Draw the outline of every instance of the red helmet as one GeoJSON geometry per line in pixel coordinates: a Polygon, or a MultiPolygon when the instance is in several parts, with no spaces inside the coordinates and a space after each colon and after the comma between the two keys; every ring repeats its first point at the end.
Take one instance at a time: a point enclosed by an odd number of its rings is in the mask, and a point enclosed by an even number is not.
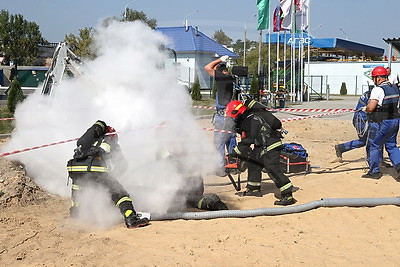
{"type": "Polygon", "coordinates": [[[376,67],[372,70],[371,75],[372,77],[381,76],[388,76],[388,74],[387,69],[381,66],[377,66],[379,67],[376,67]]]}
{"type": "Polygon", "coordinates": [[[247,109],[241,101],[235,100],[233,101],[232,101],[226,106],[225,113],[225,117],[227,117],[236,118],[239,114],[243,114],[246,110],[247,109]]]}
{"type": "Polygon", "coordinates": [[[118,135],[116,131],[113,127],[109,126],[107,126],[107,130],[106,135],[113,139],[116,138],[118,138],[118,135]]]}

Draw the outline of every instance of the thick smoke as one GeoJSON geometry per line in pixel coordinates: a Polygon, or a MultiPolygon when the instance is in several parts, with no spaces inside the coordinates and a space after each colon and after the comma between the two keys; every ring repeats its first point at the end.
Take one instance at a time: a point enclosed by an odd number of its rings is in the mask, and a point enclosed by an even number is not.
{"type": "MultiPolygon", "coordinates": [[[[211,141],[200,128],[191,113],[191,100],[184,88],[178,85],[173,70],[161,67],[168,56],[159,48],[168,42],[166,37],[139,22],[129,23],[114,22],[108,26],[98,28],[95,38],[98,56],[94,61],[85,61],[84,76],[65,80],[57,86],[50,98],[44,97],[37,91],[16,108],[16,126],[10,142],[3,146],[2,151],[9,151],[79,137],[99,118],[120,132],[119,139],[123,152],[129,163],[128,171],[117,178],[133,198],[136,210],[154,213],[163,213],[173,209],[182,208],[183,204],[175,194],[177,190],[185,186],[185,177],[189,171],[191,175],[203,176],[214,171],[217,157],[211,141]],[[164,155],[169,153],[175,154],[174,161],[164,155]],[[167,126],[160,128],[153,127],[162,124],[167,126]]],[[[28,172],[38,184],[50,192],[66,197],[70,195],[70,188],[67,184],[66,162],[72,157],[76,142],[71,142],[15,155],[14,158],[24,162],[28,172]]]]}

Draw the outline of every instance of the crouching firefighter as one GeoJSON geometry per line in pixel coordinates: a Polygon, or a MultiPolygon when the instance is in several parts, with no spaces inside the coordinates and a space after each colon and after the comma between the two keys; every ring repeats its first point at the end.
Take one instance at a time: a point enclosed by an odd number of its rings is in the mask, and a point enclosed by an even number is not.
{"type": "Polygon", "coordinates": [[[175,198],[183,201],[186,208],[195,208],[205,210],[215,211],[220,210],[228,210],[228,208],[218,195],[210,193],[208,194],[204,194],[204,181],[202,176],[198,173],[197,166],[193,166],[189,164],[184,164],[183,157],[187,156],[186,153],[174,153],[172,149],[163,148],[157,155],[157,160],[167,161],[169,163],[181,174],[184,179],[184,183],[180,183],[179,187],[175,194],[175,198]]]}
{"type": "Polygon", "coordinates": [[[141,218],[135,211],[131,199],[129,195],[122,186],[111,174],[123,173],[122,172],[126,166],[127,162],[118,143],[118,137],[114,128],[107,126],[105,122],[98,120],[94,125],[90,127],[82,137],[78,140],[73,159],[69,160],[67,166],[69,176],[72,180],[72,187],[70,217],[77,217],[80,205],[80,200],[85,188],[95,185],[100,185],[107,189],[113,202],[120,210],[124,218],[127,228],[134,228],[144,226],[149,224],[148,218],[141,218]]]}
{"type": "Polygon", "coordinates": [[[292,195],[293,186],[291,182],[281,169],[279,164],[282,145],[282,135],[280,131],[282,125],[280,121],[260,103],[248,98],[244,103],[236,100],[229,103],[226,108],[226,116],[232,118],[235,122],[236,132],[241,135],[241,140],[237,146],[233,149],[232,155],[248,161],[248,175],[247,190],[242,194],[245,196],[262,196],[261,191],[261,187],[262,169],[264,168],[270,177],[281,192],[281,196],[280,200],[275,201],[274,205],[290,205],[297,202],[292,195]],[[249,146],[254,145],[253,149],[249,146]]]}

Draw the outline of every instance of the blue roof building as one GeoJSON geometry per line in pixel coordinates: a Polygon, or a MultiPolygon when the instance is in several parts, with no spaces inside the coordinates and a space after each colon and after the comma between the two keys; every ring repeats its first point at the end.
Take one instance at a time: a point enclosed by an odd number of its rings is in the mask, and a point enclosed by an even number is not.
{"type": "MultiPolygon", "coordinates": [[[[306,47],[310,42],[310,47],[315,48],[312,53],[335,55],[344,58],[355,57],[363,59],[374,57],[381,57],[384,53],[384,49],[351,41],[345,40],[338,38],[315,38],[312,36],[308,36],[307,33],[297,33],[292,37],[290,33],[285,34],[287,35],[282,34],[272,33],[270,37],[270,44],[277,44],[278,42],[281,44],[285,43],[289,46],[293,41],[297,48],[301,43],[306,47]]],[[[268,43],[269,39],[268,33],[265,36],[265,43],[268,43]]]]}
{"type": "Polygon", "coordinates": [[[239,57],[236,54],[199,31],[197,27],[187,26],[189,27],[182,26],[180,27],[162,27],[155,29],[167,36],[170,40],[170,42],[167,46],[167,48],[174,49],[177,55],[178,75],[182,81],[187,82],[191,85],[194,81],[196,74],[199,78],[201,89],[212,89],[212,79],[204,69],[205,65],[219,57],[225,55],[232,57],[239,57]]]}

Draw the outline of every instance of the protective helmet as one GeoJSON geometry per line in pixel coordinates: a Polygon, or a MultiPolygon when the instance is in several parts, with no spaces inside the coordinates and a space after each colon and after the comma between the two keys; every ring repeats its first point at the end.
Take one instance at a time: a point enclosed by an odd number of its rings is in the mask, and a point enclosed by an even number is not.
{"type": "Polygon", "coordinates": [[[112,139],[114,139],[118,138],[118,135],[116,131],[113,127],[109,126],[107,126],[107,130],[106,135],[112,139]]]}
{"type": "Polygon", "coordinates": [[[244,113],[246,110],[247,109],[241,101],[235,100],[227,104],[225,111],[225,117],[230,117],[234,119],[239,115],[244,113]]]}
{"type": "Polygon", "coordinates": [[[377,66],[379,67],[376,67],[372,70],[371,75],[372,77],[381,76],[388,76],[388,74],[387,69],[381,66],[377,66]]]}

